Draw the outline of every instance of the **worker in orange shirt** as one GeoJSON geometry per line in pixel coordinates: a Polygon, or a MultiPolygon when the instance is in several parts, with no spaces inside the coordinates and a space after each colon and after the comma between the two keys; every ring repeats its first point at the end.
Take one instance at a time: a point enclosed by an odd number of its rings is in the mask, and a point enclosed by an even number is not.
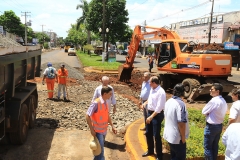
{"type": "Polygon", "coordinates": [[[64,101],[68,100],[66,98],[66,84],[68,75],[68,71],[69,70],[65,69],[65,65],[63,64],[61,64],[61,68],[59,69],[57,73],[58,75],[58,97],[56,98],[60,99],[61,94],[61,90],[63,90],[63,93],[64,101]]]}
{"type": "Polygon", "coordinates": [[[48,92],[48,99],[52,100],[53,98],[54,88],[55,78],[57,82],[58,81],[57,76],[56,70],[53,66],[52,68],[52,63],[50,62],[48,62],[47,67],[44,72],[43,75],[42,83],[44,86],[45,81],[44,80],[46,79],[47,88],[48,92]]]}

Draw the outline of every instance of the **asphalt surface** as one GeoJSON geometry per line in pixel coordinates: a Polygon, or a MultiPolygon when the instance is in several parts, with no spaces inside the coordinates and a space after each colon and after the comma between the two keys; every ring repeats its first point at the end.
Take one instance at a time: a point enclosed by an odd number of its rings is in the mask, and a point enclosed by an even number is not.
{"type": "Polygon", "coordinates": [[[80,68],[81,66],[77,57],[78,56],[68,56],[68,53],[65,53],[63,49],[62,50],[56,49],[57,50],[53,50],[48,52],[43,52],[42,55],[41,64],[47,63],[48,62],[52,62],[52,63],[56,62],[56,63],[60,62],[64,62],[71,66],[72,67],[76,68],[80,68]]]}

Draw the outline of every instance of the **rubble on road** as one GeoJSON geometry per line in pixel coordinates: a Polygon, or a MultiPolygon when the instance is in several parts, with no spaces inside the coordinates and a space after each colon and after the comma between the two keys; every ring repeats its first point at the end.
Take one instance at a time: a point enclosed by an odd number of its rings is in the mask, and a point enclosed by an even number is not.
{"type": "MultiPolygon", "coordinates": [[[[68,130],[74,129],[85,130],[90,130],[86,122],[85,117],[88,108],[91,103],[92,98],[94,91],[97,86],[101,84],[100,80],[103,75],[99,74],[85,74],[85,80],[78,80],[71,84],[68,84],[67,89],[70,102],[65,102],[62,100],[58,101],[48,100],[47,97],[47,91],[46,86],[41,86],[42,89],[38,89],[39,99],[38,107],[37,112],[36,127],[42,127],[52,129],[58,128],[62,128],[68,130]],[[92,80],[86,80],[88,79],[94,79],[92,80]]],[[[137,99],[136,99],[139,95],[139,90],[132,91],[131,86],[133,87],[135,85],[124,84],[118,83],[114,76],[110,77],[111,83],[114,89],[117,103],[117,112],[113,115],[111,110],[111,114],[112,120],[114,124],[118,131],[118,136],[123,137],[127,127],[130,123],[138,119],[143,117],[142,111],[139,110],[137,105],[137,99]]],[[[75,71],[76,69],[71,67],[66,64],[66,68],[70,71],[69,77],[71,78],[80,76],[78,75],[84,75],[79,70],[75,71]],[[70,72],[74,70],[74,75],[70,72]]],[[[57,92],[57,86],[55,83],[55,89],[54,93],[56,98],[57,92]]],[[[136,84],[136,89],[140,85],[136,84]]],[[[44,67],[47,64],[43,64],[44,67]]],[[[53,66],[57,66],[54,63],[53,66]]],[[[37,85],[41,85],[40,83],[37,85]]]]}

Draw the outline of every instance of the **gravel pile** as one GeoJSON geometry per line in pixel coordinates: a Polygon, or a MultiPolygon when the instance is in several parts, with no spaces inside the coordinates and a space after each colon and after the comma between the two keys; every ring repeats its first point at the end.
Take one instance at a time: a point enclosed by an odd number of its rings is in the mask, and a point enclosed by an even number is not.
{"type": "MultiPolygon", "coordinates": [[[[67,77],[76,79],[80,80],[84,79],[84,77],[82,73],[80,72],[79,71],[79,70],[74,68],[63,62],[58,62],[60,63],[52,63],[53,67],[57,69],[56,70],[60,69],[60,65],[63,64],[65,65],[65,67],[68,71],[69,76],[67,77]]],[[[45,63],[41,65],[42,73],[41,72],[41,77],[44,76],[42,75],[44,71],[47,67],[47,63],[45,63]]]]}
{"type": "MultiPolygon", "coordinates": [[[[68,86],[68,93],[70,102],[58,101],[54,101],[46,99],[47,97],[47,89],[38,90],[39,98],[39,103],[37,111],[37,115],[36,126],[39,127],[44,127],[53,129],[56,128],[63,128],[69,130],[74,129],[85,130],[89,130],[88,126],[85,119],[86,112],[91,102],[92,97],[95,89],[101,83],[96,81],[91,81],[84,80],[80,81],[82,82],[78,81],[78,85],[72,86],[68,86]]],[[[138,119],[143,117],[142,111],[139,111],[138,106],[133,102],[128,99],[121,96],[116,93],[115,94],[117,102],[117,111],[113,116],[111,112],[112,119],[115,126],[118,130],[119,135],[122,137],[126,130],[126,126],[127,126],[132,122],[138,119]]],[[[122,85],[122,89],[127,91],[129,87],[122,85]]],[[[55,96],[57,92],[57,88],[55,88],[55,96]]]]}

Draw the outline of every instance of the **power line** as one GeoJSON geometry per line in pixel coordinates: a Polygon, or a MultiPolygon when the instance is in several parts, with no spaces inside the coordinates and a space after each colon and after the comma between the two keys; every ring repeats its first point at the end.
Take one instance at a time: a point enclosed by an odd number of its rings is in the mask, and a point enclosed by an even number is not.
{"type": "Polygon", "coordinates": [[[169,17],[180,13],[186,11],[191,10],[195,8],[197,8],[210,2],[211,1],[207,1],[205,2],[200,4],[186,9],[183,9],[179,11],[169,15],[166,15],[162,17],[155,19],[150,20],[149,22],[155,21],[161,19],[169,17]]]}
{"type": "Polygon", "coordinates": [[[10,4],[6,1],[4,1],[5,3],[11,7],[13,7],[18,10],[21,11],[21,9],[17,8],[14,6],[10,4]]]}
{"type": "Polygon", "coordinates": [[[16,2],[20,7],[24,9],[26,7],[24,7],[19,3],[15,0],[10,0],[16,2]]]}

